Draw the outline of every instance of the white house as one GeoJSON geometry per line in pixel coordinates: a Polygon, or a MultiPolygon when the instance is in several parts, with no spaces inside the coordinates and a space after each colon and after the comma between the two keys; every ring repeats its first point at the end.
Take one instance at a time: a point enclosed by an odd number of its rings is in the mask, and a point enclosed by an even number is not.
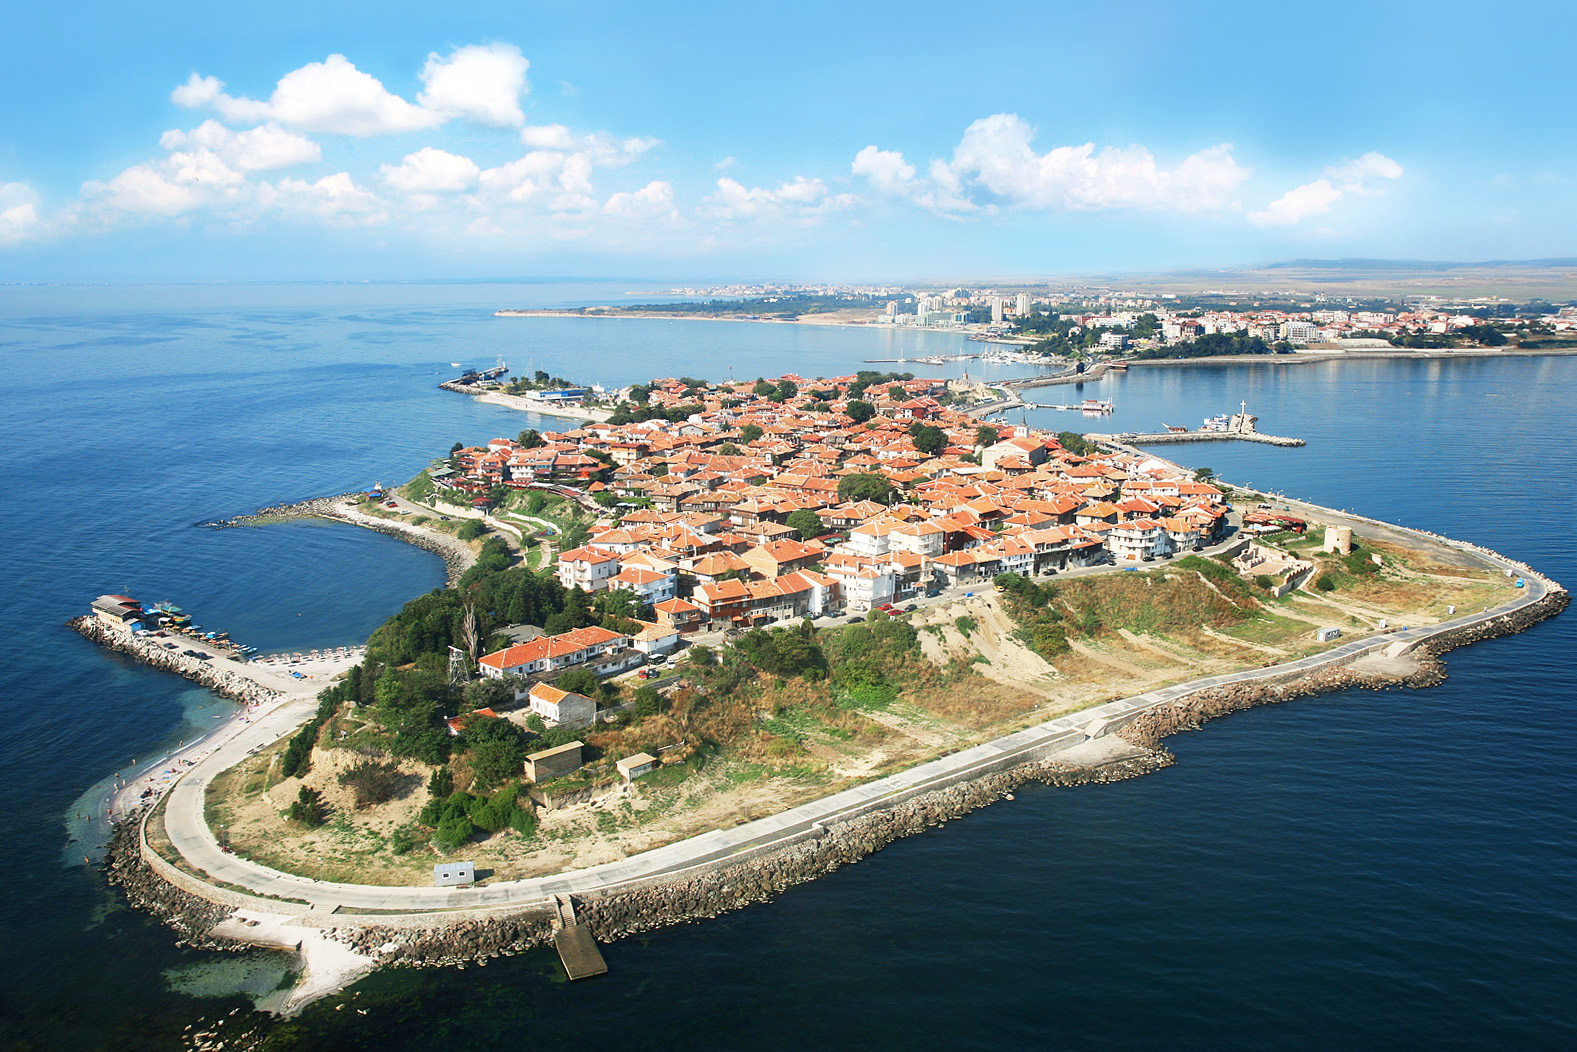
{"type": "Polygon", "coordinates": [[[608,580],[620,573],[620,564],[617,555],[588,545],[562,553],[559,557],[558,578],[565,588],[579,588],[588,592],[596,592],[606,587],[608,580]]]}
{"type": "Polygon", "coordinates": [[[542,718],[544,722],[552,726],[574,728],[588,726],[596,720],[596,703],[593,699],[543,683],[536,683],[531,689],[529,696],[529,708],[532,713],[542,718]]]}

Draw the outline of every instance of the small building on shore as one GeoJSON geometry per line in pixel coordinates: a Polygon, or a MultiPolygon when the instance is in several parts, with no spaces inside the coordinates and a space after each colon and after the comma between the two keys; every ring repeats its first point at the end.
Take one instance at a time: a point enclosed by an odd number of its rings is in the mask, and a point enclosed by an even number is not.
{"type": "Polygon", "coordinates": [[[92,601],[91,612],[95,619],[111,628],[129,635],[142,628],[143,609],[139,601],[123,595],[106,594],[98,597],[92,601]]]}
{"type": "Polygon", "coordinates": [[[525,775],[531,781],[538,784],[576,772],[582,765],[582,742],[576,741],[561,746],[528,754],[524,762],[525,775]]]}
{"type": "Polygon", "coordinates": [[[615,767],[626,784],[656,768],[658,762],[656,758],[644,752],[641,752],[616,761],[615,767]]]}
{"type": "Polygon", "coordinates": [[[451,887],[467,885],[475,882],[475,870],[473,861],[455,861],[435,865],[433,873],[435,887],[451,887]]]}

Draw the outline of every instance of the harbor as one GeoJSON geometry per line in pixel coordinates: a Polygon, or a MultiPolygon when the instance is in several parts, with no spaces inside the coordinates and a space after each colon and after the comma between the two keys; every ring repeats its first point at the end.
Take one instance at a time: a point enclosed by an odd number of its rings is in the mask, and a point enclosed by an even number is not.
{"type": "Polygon", "coordinates": [[[1264,434],[1257,430],[1258,417],[1247,413],[1246,402],[1240,404],[1240,413],[1229,415],[1223,414],[1206,419],[1197,431],[1163,423],[1163,431],[1146,433],[1128,432],[1108,435],[1092,434],[1085,436],[1092,440],[1115,443],[1130,446],[1232,440],[1254,442],[1283,447],[1300,447],[1306,444],[1304,439],[1264,434]]]}
{"type": "Polygon", "coordinates": [[[124,595],[102,595],[92,601],[89,613],[67,621],[66,625],[93,642],[155,668],[172,672],[233,700],[252,705],[303,692],[312,694],[363,658],[366,649],[362,644],[266,654],[229,640],[227,632],[205,631],[190,625],[190,616],[166,601],[144,608],[139,601],[124,595]]]}

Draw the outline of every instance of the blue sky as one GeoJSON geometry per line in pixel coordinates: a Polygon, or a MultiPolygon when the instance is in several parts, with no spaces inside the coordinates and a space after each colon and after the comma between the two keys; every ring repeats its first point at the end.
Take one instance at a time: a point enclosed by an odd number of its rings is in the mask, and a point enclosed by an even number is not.
{"type": "Polygon", "coordinates": [[[1220,266],[1303,257],[1478,259],[1577,256],[1577,148],[1568,132],[1577,91],[1567,51],[1577,19],[1571,5],[1508,3],[909,4],[295,3],[13,6],[0,91],[0,281],[390,279],[581,275],[715,279],[922,280],[1220,266]]]}

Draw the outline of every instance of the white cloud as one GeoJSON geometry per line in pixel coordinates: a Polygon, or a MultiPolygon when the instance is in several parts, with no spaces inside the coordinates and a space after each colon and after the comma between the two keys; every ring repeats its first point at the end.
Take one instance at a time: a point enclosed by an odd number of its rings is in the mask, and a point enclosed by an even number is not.
{"type": "Polygon", "coordinates": [[[258,202],[268,208],[278,208],[306,212],[332,220],[347,220],[371,223],[384,221],[388,217],[383,208],[384,203],[372,192],[357,185],[348,172],[340,172],[312,182],[286,177],[276,184],[262,183],[259,187],[258,202]]]}
{"type": "Polygon", "coordinates": [[[480,168],[469,158],[430,147],[425,148],[407,155],[399,165],[384,164],[379,169],[385,184],[408,193],[426,193],[465,190],[475,185],[480,175],[480,168]]]}
{"type": "Polygon", "coordinates": [[[602,132],[580,135],[561,124],[527,126],[521,129],[520,136],[522,143],[533,150],[545,150],[588,155],[597,166],[616,167],[630,163],[659,144],[659,140],[647,137],[630,137],[619,139],[602,132]]]}
{"type": "Polygon", "coordinates": [[[867,178],[875,189],[883,193],[900,194],[908,192],[916,171],[913,166],[905,162],[902,153],[894,151],[884,151],[871,144],[858,152],[852,164],[852,174],[867,178]]]}
{"type": "Polygon", "coordinates": [[[1140,146],[1098,149],[1091,143],[1055,147],[1042,155],[1033,149],[1034,128],[1015,114],[997,114],[974,121],[965,131],[950,161],[932,161],[927,179],[915,180],[915,169],[899,153],[868,146],[855,156],[852,170],[882,192],[901,195],[940,212],[986,211],[997,205],[1045,209],[1090,210],[1129,208],[1183,212],[1215,211],[1232,206],[1235,189],[1252,173],[1234,160],[1229,143],[1196,152],[1171,170],[1161,166],[1149,150],[1140,146]]]}
{"type": "Polygon", "coordinates": [[[356,68],[345,56],[333,53],[322,62],[309,63],[282,76],[267,102],[224,94],[222,81],[194,74],[171,94],[172,100],[185,107],[213,106],[225,120],[235,123],[272,122],[305,130],[360,136],[410,131],[434,126],[444,119],[442,114],[415,105],[387,91],[379,80],[356,68]]]}
{"type": "Polygon", "coordinates": [[[149,215],[174,216],[191,211],[203,203],[204,195],[191,171],[182,183],[149,163],[130,166],[108,182],[90,181],[84,184],[82,190],[82,201],[94,212],[114,212],[149,215]]]}
{"type": "Polygon", "coordinates": [[[214,153],[228,165],[242,172],[263,171],[315,162],[321,159],[321,149],[317,143],[272,124],[266,124],[238,133],[213,120],[209,120],[191,131],[169,130],[161,136],[160,145],[172,151],[186,145],[214,153]]]}
{"type": "Polygon", "coordinates": [[[1367,180],[1379,178],[1391,180],[1399,179],[1403,174],[1402,165],[1378,152],[1371,151],[1354,160],[1344,162],[1327,170],[1327,175],[1336,180],[1348,191],[1358,190],[1367,180]]]}
{"type": "Polygon", "coordinates": [[[498,126],[519,126],[525,121],[518,99],[529,90],[526,79],[529,62],[515,45],[499,43],[488,45],[473,45],[457,48],[445,59],[431,52],[420,75],[426,87],[417,97],[422,106],[444,117],[460,117],[498,126]]]}
{"type": "Polygon", "coordinates": [[[213,76],[201,77],[194,71],[186,83],[177,87],[171,94],[172,101],[185,108],[198,108],[215,103],[222,94],[223,83],[213,76]]]}
{"type": "Polygon", "coordinates": [[[701,212],[715,218],[729,220],[781,217],[796,219],[814,219],[831,211],[852,206],[858,199],[852,195],[832,195],[822,180],[797,176],[792,180],[781,184],[775,189],[757,187],[749,188],[726,176],[717,180],[717,191],[702,201],[701,212]]]}
{"type": "Polygon", "coordinates": [[[494,201],[525,205],[557,213],[584,213],[599,209],[592,177],[597,168],[622,168],[659,144],[657,139],[642,137],[616,138],[606,133],[577,134],[562,124],[526,126],[519,132],[522,143],[533,148],[517,160],[480,172],[478,203],[494,201]]]}
{"type": "Polygon", "coordinates": [[[1324,178],[1294,188],[1272,203],[1264,211],[1248,213],[1250,222],[1259,227],[1283,226],[1294,225],[1311,216],[1326,212],[1344,194],[1324,178]]]}
{"type": "Polygon", "coordinates": [[[13,244],[41,230],[40,219],[37,210],[38,196],[28,184],[20,182],[0,183],[0,245],[13,244]]]}
{"type": "Polygon", "coordinates": [[[1324,213],[1347,194],[1369,195],[1381,192],[1374,180],[1393,180],[1401,178],[1404,170],[1399,163],[1372,150],[1358,158],[1327,168],[1324,177],[1290,190],[1262,211],[1249,213],[1248,220],[1260,228],[1295,225],[1312,216],[1324,213]]]}
{"type": "Polygon", "coordinates": [[[673,189],[670,183],[663,181],[652,181],[639,190],[632,192],[621,192],[613,194],[600,210],[606,215],[632,219],[676,218],[673,189]]]}

